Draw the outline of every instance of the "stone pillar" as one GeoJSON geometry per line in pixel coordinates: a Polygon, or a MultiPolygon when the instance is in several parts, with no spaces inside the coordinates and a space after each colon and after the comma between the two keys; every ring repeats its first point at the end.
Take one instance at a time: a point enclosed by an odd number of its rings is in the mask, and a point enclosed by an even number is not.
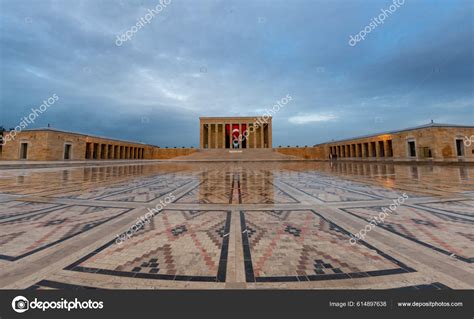
{"type": "Polygon", "coordinates": [[[389,149],[387,140],[384,140],[384,149],[385,157],[389,157],[389,149]]]}
{"type": "Polygon", "coordinates": [[[250,129],[249,131],[250,125],[252,123],[247,123],[247,133],[246,148],[250,148],[250,129]]]}
{"type": "Polygon", "coordinates": [[[102,155],[101,152],[102,150],[101,143],[97,143],[98,147],[97,148],[97,160],[100,160],[102,155]]]}
{"type": "Polygon", "coordinates": [[[209,150],[211,147],[211,142],[210,144],[211,138],[210,139],[211,133],[211,125],[209,124],[207,124],[207,133],[208,131],[207,138],[207,146],[209,150]]]}
{"type": "Polygon", "coordinates": [[[218,123],[214,124],[214,128],[215,134],[214,138],[215,142],[214,140],[215,144],[215,148],[218,148],[218,124],[216,124],[218,123]]]}
{"type": "Polygon", "coordinates": [[[257,138],[256,140],[257,134],[257,130],[255,124],[253,125],[254,129],[252,134],[253,136],[253,148],[257,148],[257,138]]]}
{"type": "Polygon", "coordinates": [[[265,126],[261,125],[260,130],[261,130],[261,134],[260,138],[261,142],[261,148],[264,148],[264,127],[265,126]]]}
{"type": "Polygon", "coordinates": [[[93,154],[93,149],[94,143],[90,142],[88,148],[89,146],[89,159],[94,159],[93,154]]]}
{"type": "Polygon", "coordinates": [[[225,128],[226,130],[225,123],[220,124],[222,125],[222,131],[223,135],[222,140],[223,144],[221,145],[223,145],[222,147],[224,150],[226,146],[226,142],[225,138],[226,134],[225,128]]]}
{"type": "Polygon", "coordinates": [[[269,143],[268,147],[270,148],[274,147],[272,145],[272,120],[270,120],[268,126],[268,143],[269,143]]]}
{"type": "Polygon", "coordinates": [[[204,123],[203,125],[201,121],[200,124],[200,144],[199,144],[201,149],[205,148],[204,147],[203,135],[204,133],[204,123]]]}
{"type": "Polygon", "coordinates": [[[243,148],[242,147],[242,124],[240,123],[238,124],[239,130],[239,149],[243,148]]]}

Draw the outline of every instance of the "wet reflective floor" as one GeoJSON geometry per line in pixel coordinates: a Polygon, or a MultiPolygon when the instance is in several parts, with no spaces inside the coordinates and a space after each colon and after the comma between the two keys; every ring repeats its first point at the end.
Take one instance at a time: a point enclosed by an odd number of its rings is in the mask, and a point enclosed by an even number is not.
{"type": "Polygon", "coordinates": [[[70,168],[60,167],[0,170],[0,288],[42,289],[121,288],[262,288],[421,289],[474,288],[474,227],[474,167],[353,163],[299,162],[254,163],[250,162],[180,163],[171,162],[70,168]]]}

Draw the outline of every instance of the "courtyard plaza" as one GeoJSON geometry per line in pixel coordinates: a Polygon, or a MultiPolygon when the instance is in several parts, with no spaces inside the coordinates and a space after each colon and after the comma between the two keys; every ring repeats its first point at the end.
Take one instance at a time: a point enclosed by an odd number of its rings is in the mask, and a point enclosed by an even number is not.
{"type": "Polygon", "coordinates": [[[0,289],[268,289],[472,289],[474,285],[474,167],[467,165],[407,165],[388,163],[286,161],[281,158],[264,161],[186,161],[178,159],[173,161],[127,162],[76,163],[68,167],[55,162],[26,168],[9,163],[8,169],[0,169],[0,289]],[[369,229],[362,239],[350,241],[384,210],[391,209],[384,221],[369,229]],[[139,227],[132,228],[149,210],[158,207],[164,207],[139,227]]]}

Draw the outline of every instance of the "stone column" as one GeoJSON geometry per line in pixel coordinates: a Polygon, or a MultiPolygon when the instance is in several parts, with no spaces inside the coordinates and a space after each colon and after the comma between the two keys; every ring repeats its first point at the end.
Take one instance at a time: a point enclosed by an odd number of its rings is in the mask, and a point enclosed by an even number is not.
{"type": "Polygon", "coordinates": [[[214,124],[215,130],[215,148],[219,148],[218,145],[218,124],[216,124],[218,123],[214,124]]]}
{"type": "Polygon", "coordinates": [[[257,134],[257,130],[255,124],[253,125],[254,129],[252,134],[253,136],[253,148],[257,148],[257,143],[256,145],[257,138],[256,140],[257,134]]]}
{"type": "Polygon", "coordinates": [[[210,149],[211,147],[210,141],[212,140],[210,139],[211,133],[211,125],[209,124],[207,124],[207,133],[208,131],[207,138],[207,148],[210,149]]]}
{"type": "Polygon", "coordinates": [[[226,145],[225,141],[226,142],[225,138],[226,134],[225,128],[226,130],[225,123],[220,124],[222,125],[222,131],[223,135],[222,140],[223,143],[222,146],[223,144],[222,148],[225,149],[226,145]]]}
{"type": "Polygon", "coordinates": [[[90,142],[88,148],[89,146],[89,159],[93,159],[94,158],[93,155],[93,149],[94,143],[90,142]]]}
{"type": "Polygon", "coordinates": [[[269,143],[268,147],[271,148],[272,148],[272,120],[270,120],[268,126],[268,145],[269,143]]]}
{"type": "Polygon", "coordinates": [[[205,148],[204,147],[203,135],[204,131],[203,126],[204,128],[204,126],[200,120],[200,144],[199,144],[201,149],[205,148]]]}
{"type": "Polygon", "coordinates": [[[239,130],[239,149],[243,148],[242,147],[242,124],[240,123],[238,124],[239,130]]]}
{"type": "Polygon", "coordinates": [[[97,160],[100,160],[102,156],[102,150],[101,143],[96,143],[98,144],[97,153],[97,160]]]}
{"type": "Polygon", "coordinates": [[[247,129],[246,129],[247,131],[246,148],[248,148],[249,150],[250,146],[250,130],[249,132],[250,124],[252,123],[247,123],[247,129]]]}
{"type": "Polygon", "coordinates": [[[389,157],[389,152],[388,141],[386,140],[384,140],[384,149],[385,157],[389,157]]]}

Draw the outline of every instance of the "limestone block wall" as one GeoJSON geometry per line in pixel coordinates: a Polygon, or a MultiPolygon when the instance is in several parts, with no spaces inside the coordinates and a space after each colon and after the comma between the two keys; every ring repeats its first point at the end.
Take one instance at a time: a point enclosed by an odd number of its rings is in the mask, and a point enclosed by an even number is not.
{"type": "MultiPolygon", "coordinates": [[[[2,147],[1,160],[20,160],[20,147],[21,143],[27,143],[28,147],[28,158],[39,160],[47,160],[48,156],[49,149],[48,138],[48,132],[44,131],[42,132],[26,131],[18,134],[14,139],[9,141],[4,139],[4,144],[2,147]]],[[[4,132],[4,137],[7,132],[4,132]]]]}
{"type": "Polygon", "coordinates": [[[47,132],[47,151],[40,159],[31,154],[30,160],[47,160],[45,161],[64,160],[64,152],[65,144],[70,144],[71,146],[70,154],[71,154],[70,160],[84,160],[85,152],[85,136],[80,135],[76,134],[67,134],[55,132],[51,131],[52,132],[47,132]]]}
{"type": "Polygon", "coordinates": [[[155,148],[154,147],[153,152],[151,159],[168,159],[173,158],[179,156],[183,156],[191,154],[197,151],[193,148],[155,148]]]}
{"type": "Polygon", "coordinates": [[[474,161],[474,128],[430,128],[431,134],[432,135],[437,137],[431,141],[434,145],[435,155],[436,159],[455,160],[461,159],[467,161],[474,161]],[[460,139],[464,141],[464,149],[464,153],[462,157],[458,157],[456,153],[456,139],[460,139]],[[466,141],[466,136],[469,140],[472,136],[473,137],[471,142],[466,141]]]}
{"type": "Polygon", "coordinates": [[[474,162],[474,127],[462,127],[450,126],[442,127],[435,126],[386,134],[376,135],[363,138],[342,140],[342,141],[320,144],[313,147],[301,148],[289,147],[291,148],[277,148],[274,150],[287,155],[291,155],[307,159],[311,159],[328,160],[331,153],[340,160],[361,161],[389,161],[456,162],[474,162]],[[415,156],[410,156],[409,141],[414,142],[415,156]],[[458,157],[457,150],[460,146],[462,155],[458,157]],[[472,142],[466,142],[466,139],[471,139],[472,136],[472,142]]]}
{"type": "MultiPolygon", "coordinates": [[[[412,161],[435,162],[474,162],[474,127],[438,126],[422,128],[372,136],[364,138],[352,139],[316,145],[312,147],[300,147],[276,148],[275,151],[288,155],[296,156],[304,159],[323,160],[328,160],[330,154],[336,155],[339,160],[362,161],[412,161]],[[416,156],[410,156],[409,140],[416,151],[416,156]],[[459,148],[462,155],[457,155],[459,148]]],[[[49,129],[42,130],[28,130],[18,133],[14,139],[6,142],[0,149],[0,160],[20,160],[21,144],[27,143],[27,160],[38,161],[46,161],[65,160],[66,149],[70,150],[68,160],[87,160],[168,159],[179,156],[185,156],[197,151],[192,148],[160,148],[156,146],[98,137],[49,129]]],[[[3,132],[4,136],[9,133],[3,132]]]]}
{"type": "Polygon", "coordinates": [[[27,156],[26,160],[37,161],[76,160],[98,160],[153,159],[155,146],[91,136],[67,132],[46,129],[40,130],[23,131],[18,133],[13,140],[7,142],[3,145],[0,159],[5,160],[20,160],[20,149],[22,143],[27,143],[27,156]],[[67,151],[68,156],[64,156],[67,151]]]}
{"type": "Polygon", "coordinates": [[[275,148],[275,151],[287,155],[300,157],[306,159],[322,159],[320,160],[326,159],[326,151],[324,147],[305,147],[301,148],[291,147],[288,147],[284,148],[275,148]]]}
{"type": "Polygon", "coordinates": [[[455,161],[474,162],[474,137],[471,143],[464,142],[474,135],[474,127],[439,127],[433,126],[419,129],[403,131],[395,133],[378,135],[359,139],[350,139],[342,141],[318,145],[315,147],[323,148],[327,159],[330,154],[337,155],[338,159],[358,160],[395,161],[440,161],[444,162],[449,161],[455,161]],[[410,155],[409,141],[414,142],[415,156],[410,155]],[[460,147],[462,155],[458,156],[456,147],[460,147]]]}

